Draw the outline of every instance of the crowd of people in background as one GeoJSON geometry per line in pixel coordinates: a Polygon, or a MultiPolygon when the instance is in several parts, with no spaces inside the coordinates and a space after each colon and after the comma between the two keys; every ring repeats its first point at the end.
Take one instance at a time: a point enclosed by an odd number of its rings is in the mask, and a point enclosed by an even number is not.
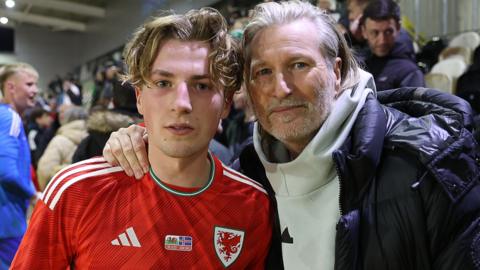
{"type": "MultiPolygon", "coordinates": [[[[20,147],[3,160],[4,156],[0,155],[0,203],[10,203],[17,212],[1,209],[0,214],[8,218],[0,221],[0,269],[6,269],[25,230],[25,219],[18,218],[26,215],[30,200],[36,192],[42,192],[55,174],[68,165],[96,156],[100,156],[111,133],[144,121],[137,109],[137,102],[134,87],[128,82],[124,82],[122,75],[126,73],[124,65],[112,59],[98,66],[92,77],[94,81],[93,88],[88,89],[71,74],[52,81],[47,89],[39,93],[36,84],[40,72],[27,64],[0,66],[0,86],[2,90],[2,104],[0,108],[0,117],[7,117],[1,123],[17,123],[1,128],[10,134],[0,134],[0,143],[5,144],[14,137],[12,144],[19,143],[20,147]],[[18,195],[14,201],[2,202],[8,192],[18,195]],[[17,173],[12,171],[12,167],[19,168],[17,173]],[[20,89],[25,85],[23,92],[14,89],[20,89]],[[20,189],[12,191],[11,186],[20,189]],[[11,185],[12,181],[21,183],[11,185]]],[[[372,74],[377,91],[406,87],[425,87],[424,75],[438,58],[439,48],[426,57],[429,46],[416,51],[414,47],[415,40],[401,26],[401,12],[398,4],[390,0],[349,0],[333,9],[330,1],[319,0],[317,5],[329,13],[340,13],[337,27],[346,39],[361,67],[372,74]]],[[[244,147],[252,143],[256,118],[246,90],[244,85],[233,95],[233,103],[229,116],[218,124],[217,133],[208,147],[224,164],[230,164],[237,160],[244,147]]],[[[468,69],[458,80],[455,94],[469,102],[475,113],[476,139],[480,142],[480,46],[473,52],[472,63],[468,69]]],[[[229,20],[231,37],[242,40],[243,30],[248,22],[248,16],[229,20]]]]}

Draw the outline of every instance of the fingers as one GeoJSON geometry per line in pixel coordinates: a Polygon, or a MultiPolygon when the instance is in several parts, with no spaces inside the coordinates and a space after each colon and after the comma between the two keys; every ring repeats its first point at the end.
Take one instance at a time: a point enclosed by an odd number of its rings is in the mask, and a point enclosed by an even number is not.
{"type": "Polygon", "coordinates": [[[122,128],[117,131],[112,133],[104,149],[103,153],[106,160],[113,165],[120,165],[128,176],[134,176],[138,179],[142,178],[145,173],[148,172],[149,165],[146,147],[146,128],[135,125],[132,125],[127,128],[122,128]]]}
{"type": "Polygon", "coordinates": [[[133,171],[135,178],[139,179],[143,177],[144,171],[137,157],[137,151],[139,152],[144,151],[146,157],[146,152],[143,139],[138,133],[131,133],[129,134],[121,134],[121,136],[118,136],[118,139],[122,148],[122,151],[127,163],[133,171]],[[143,148],[137,144],[143,144],[143,148]],[[138,136],[140,139],[139,141],[138,136]]]}
{"type": "MultiPolygon", "coordinates": [[[[118,131],[117,132],[113,132],[110,136],[109,140],[108,140],[104,149],[103,154],[106,160],[112,165],[120,165],[124,170],[127,175],[132,176],[135,174],[129,163],[124,153],[121,141],[119,137],[125,136],[118,131]]],[[[123,139],[123,141],[128,141],[130,144],[130,141],[127,137],[127,140],[123,139]]]]}
{"type": "Polygon", "coordinates": [[[133,148],[134,153],[140,167],[139,168],[135,168],[133,163],[130,163],[130,164],[134,170],[139,170],[143,172],[143,174],[148,172],[149,166],[147,151],[146,146],[147,137],[145,128],[139,127],[142,130],[136,130],[141,132],[130,132],[130,137],[133,148]]]}
{"type": "MultiPolygon", "coordinates": [[[[111,145],[110,147],[109,141],[107,141],[105,146],[103,150],[103,156],[110,165],[114,166],[118,166],[119,164],[119,163],[114,156],[112,152],[111,145]]],[[[110,137],[111,139],[113,132],[110,137]]]]}

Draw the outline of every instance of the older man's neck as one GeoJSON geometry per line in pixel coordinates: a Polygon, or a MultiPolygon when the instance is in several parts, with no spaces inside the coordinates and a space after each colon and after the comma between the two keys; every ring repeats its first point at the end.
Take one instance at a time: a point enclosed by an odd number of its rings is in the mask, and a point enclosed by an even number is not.
{"type": "Polygon", "coordinates": [[[298,157],[305,148],[308,145],[309,141],[308,142],[296,143],[288,143],[282,142],[288,150],[291,160],[292,160],[298,157]]]}

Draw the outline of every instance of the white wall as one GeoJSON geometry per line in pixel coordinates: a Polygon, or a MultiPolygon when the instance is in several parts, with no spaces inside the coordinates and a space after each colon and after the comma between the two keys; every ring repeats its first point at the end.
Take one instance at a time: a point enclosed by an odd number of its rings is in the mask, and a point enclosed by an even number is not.
{"type": "Polygon", "coordinates": [[[23,24],[15,27],[15,56],[17,61],[26,62],[32,64],[38,71],[40,75],[39,84],[40,88],[45,88],[49,81],[57,75],[64,75],[76,65],[79,60],[77,51],[81,48],[78,43],[78,37],[75,33],[69,32],[54,32],[41,27],[23,24]]]}
{"type": "Polygon", "coordinates": [[[418,32],[427,38],[438,35],[454,35],[458,32],[475,29],[480,29],[480,19],[478,18],[480,13],[480,0],[400,0],[399,4],[401,8],[402,14],[407,16],[415,25],[418,32]]]}
{"type": "Polygon", "coordinates": [[[17,59],[15,54],[0,53],[0,62],[1,64],[8,63],[12,63],[17,62],[17,59]]]}

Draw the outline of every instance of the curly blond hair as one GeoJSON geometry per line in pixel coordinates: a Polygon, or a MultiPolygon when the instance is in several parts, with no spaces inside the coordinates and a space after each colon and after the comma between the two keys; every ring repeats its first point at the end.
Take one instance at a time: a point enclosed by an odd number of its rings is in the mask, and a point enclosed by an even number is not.
{"type": "Polygon", "coordinates": [[[211,51],[209,55],[209,70],[212,81],[218,89],[224,89],[226,99],[231,97],[234,92],[240,88],[242,80],[242,62],[238,44],[230,37],[227,31],[227,23],[223,16],[215,9],[206,7],[198,10],[191,10],[183,15],[173,14],[165,16],[156,17],[142,25],[134,34],[133,39],[126,45],[123,55],[129,71],[122,78],[135,86],[139,86],[150,82],[149,79],[152,65],[160,47],[167,39],[177,39],[183,41],[200,41],[208,43],[211,51]]]}

